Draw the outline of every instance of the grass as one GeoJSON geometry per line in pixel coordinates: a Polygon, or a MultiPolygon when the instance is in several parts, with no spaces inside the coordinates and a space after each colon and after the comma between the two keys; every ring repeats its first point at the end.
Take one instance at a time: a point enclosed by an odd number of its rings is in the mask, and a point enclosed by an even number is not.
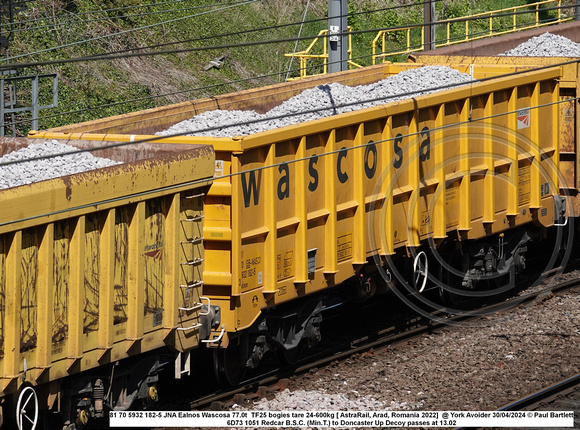
{"type": "MultiPolygon", "coordinates": [[[[53,64],[19,69],[19,76],[53,72],[59,76],[59,107],[42,110],[39,128],[44,129],[204,97],[280,82],[285,79],[291,60],[283,55],[294,51],[294,42],[265,43],[297,37],[307,1],[265,0],[244,3],[240,0],[194,0],[147,2],[132,0],[30,0],[27,10],[17,15],[9,53],[14,58],[8,63],[43,62],[102,54],[147,51],[164,52],[157,55],[53,64]],[[203,69],[211,59],[225,55],[224,65],[219,68],[203,69]],[[165,52],[177,49],[182,52],[165,52]]],[[[423,22],[423,7],[418,1],[398,0],[349,0],[349,25],[355,32],[423,22]]],[[[519,4],[525,4],[525,0],[489,0],[480,2],[460,0],[439,0],[436,5],[438,19],[453,18],[485,10],[499,9],[519,4]]],[[[310,0],[301,36],[313,36],[326,27],[327,0],[310,0]]],[[[371,44],[376,32],[353,35],[353,56],[359,65],[372,65],[371,44]]],[[[25,136],[30,128],[30,113],[15,114],[16,121],[15,134],[25,136]]],[[[30,84],[23,82],[18,87],[19,107],[30,103],[30,84]]],[[[48,79],[41,87],[41,104],[49,104],[52,94],[51,83],[48,79]]],[[[404,35],[394,34],[389,42],[393,50],[406,41],[404,35]]],[[[472,32],[486,31],[487,21],[473,23],[472,32]]],[[[452,26],[452,36],[462,35],[461,24],[452,26]]],[[[304,50],[312,40],[301,40],[297,50],[304,50]]],[[[497,19],[493,27],[507,25],[507,19],[497,19]]],[[[438,28],[437,39],[446,38],[445,29],[438,28]]],[[[420,43],[420,32],[413,36],[412,44],[420,43]]],[[[300,63],[295,59],[291,67],[298,68],[300,63]]]]}

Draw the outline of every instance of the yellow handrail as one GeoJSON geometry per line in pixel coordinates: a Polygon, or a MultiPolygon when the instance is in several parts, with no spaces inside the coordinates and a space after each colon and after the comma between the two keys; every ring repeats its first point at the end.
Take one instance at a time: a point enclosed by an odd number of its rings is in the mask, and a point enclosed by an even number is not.
{"type": "MultiPolygon", "coordinates": [[[[323,75],[327,73],[328,65],[328,56],[326,38],[328,31],[327,29],[320,31],[317,36],[305,50],[290,54],[284,54],[285,57],[292,57],[300,59],[300,75],[301,76],[287,79],[288,81],[302,79],[311,76],[323,75]],[[308,75],[308,61],[313,59],[321,59],[325,60],[322,65],[323,69],[323,73],[312,74],[308,75]],[[318,44],[318,43],[322,38],[322,54],[313,54],[311,53],[318,44]]],[[[349,68],[362,68],[363,66],[356,63],[351,60],[352,56],[352,43],[350,29],[348,26],[348,46],[347,50],[348,54],[348,62],[349,68]]]]}
{"type": "MultiPolygon", "coordinates": [[[[499,35],[511,33],[518,31],[566,22],[573,19],[573,16],[563,18],[561,12],[561,0],[544,0],[535,3],[473,14],[468,16],[456,18],[434,23],[433,25],[446,25],[446,33],[447,37],[445,41],[434,46],[438,47],[447,46],[499,35]],[[493,21],[494,15],[509,12],[510,10],[512,14],[512,27],[501,31],[494,31],[493,26],[493,21]],[[540,6],[550,3],[557,3],[558,7],[557,19],[542,23],[539,18],[540,6]],[[470,22],[479,18],[487,18],[489,23],[488,31],[483,34],[469,35],[470,22]],[[519,10],[526,8],[535,8],[533,12],[535,16],[534,22],[523,26],[518,27],[516,17],[519,10]],[[465,31],[463,37],[457,36],[452,41],[451,34],[451,24],[465,21],[465,31]]],[[[372,60],[373,66],[380,58],[384,63],[388,57],[420,51],[424,49],[425,44],[424,25],[421,24],[380,31],[373,40],[372,45],[372,60]],[[406,32],[407,43],[406,50],[386,51],[386,35],[396,32],[406,32]],[[410,31],[415,28],[421,28],[421,43],[413,47],[410,42],[410,31]],[[381,40],[381,52],[377,54],[377,47],[381,40]]]]}
{"type": "MultiPolygon", "coordinates": [[[[432,23],[436,26],[446,25],[446,40],[435,44],[436,47],[447,46],[528,29],[541,27],[573,20],[574,16],[562,17],[561,10],[561,0],[544,0],[528,5],[515,6],[432,23]],[[539,22],[540,6],[556,2],[558,6],[557,19],[546,22],[539,22]],[[510,11],[512,15],[512,24],[510,28],[499,31],[493,29],[493,23],[494,15],[503,14],[510,11]],[[526,25],[517,26],[517,16],[519,11],[526,8],[534,8],[528,13],[534,13],[535,20],[526,25]],[[478,34],[470,35],[470,23],[479,19],[485,19],[489,22],[487,31],[478,34]],[[451,37],[451,25],[464,22],[464,35],[451,37]]],[[[416,52],[424,50],[425,43],[424,24],[416,24],[403,27],[379,31],[377,35],[372,42],[372,65],[376,64],[378,59],[386,63],[388,57],[416,52]],[[403,31],[406,42],[405,49],[400,49],[393,51],[387,51],[387,35],[403,31]],[[412,45],[411,33],[412,29],[420,29],[420,43],[412,45]],[[380,53],[376,52],[380,43],[380,53]]],[[[298,58],[300,62],[300,76],[287,79],[292,80],[303,79],[310,76],[322,75],[328,73],[328,56],[326,38],[329,31],[325,29],[320,31],[316,37],[305,50],[291,54],[284,54],[285,56],[298,58]],[[322,73],[315,73],[309,74],[309,60],[322,59],[322,73]],[[312,53],[322,39],[322,54],[316,54],[312,53]]],[[[352,61],[352,48],[350,28],[348,26],[348,60],[349,68],[361,68],[362,66],[352,61]]]]}

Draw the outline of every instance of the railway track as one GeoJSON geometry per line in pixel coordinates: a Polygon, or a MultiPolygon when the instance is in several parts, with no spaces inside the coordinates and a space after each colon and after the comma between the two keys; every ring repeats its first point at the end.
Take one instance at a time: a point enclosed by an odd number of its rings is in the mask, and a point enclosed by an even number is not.
{"type": "MultiPolygon", "coordinates": [[[[535,411],[539,412],[544,411],[574,411],[574,415],[575,427],[580,423],[580,373],[559,382],[546,387],[509,404],[497,410],[500,411],[535,411]]],[[[484,429],[484,427],[471,427],[474,430],[484,429]]],[[[488,430],[496,430],[494,428],[485,427],[488,430]]],[[[462,430],[465,428],[457,428],[454,430],[462,430]]]]}
{"type": "Polygon", "coordinates": [[[580,414],[580,374],[578,374],[529,395],[500,409],[505,411],[524,410],[573,410],[580,414]]]}
{"type": "MultiPolygon", "coordinates": [[[[287,367],[273,367],[266,372],[245,381],[241,386],[231,389],[219,390],[198,398],[188,403],[187,408],[194,410],[206,409],[219,410],[226,410],[235,404],[245,404],[264,397],[272,396],[278,391],[286,389],[289,385],[288,378],[294,375],[300,375],[317,368],[325,366],[335,361],[344,361],[357,354],[371,353],[375,350],[411,341],[427,333],[431,333],[454,324],[474,322],[482,318],[482,308],[457,314],[448,314],[443,308],[432,312],[429,319],[423,316],[415,316],[397,325],[389,325],[363,335],[337,342],[329,347],[314,351],[299,361],[295,366],[287,367]]],[[[540,302],[551,296],[574,289],[580,289],[580,281],[573,279],[545,289],[541,289],[494,304],[486,304],[485,309],[485,315],[501,312],[511,307],[524,305],[533,302],[540,302]]]]}

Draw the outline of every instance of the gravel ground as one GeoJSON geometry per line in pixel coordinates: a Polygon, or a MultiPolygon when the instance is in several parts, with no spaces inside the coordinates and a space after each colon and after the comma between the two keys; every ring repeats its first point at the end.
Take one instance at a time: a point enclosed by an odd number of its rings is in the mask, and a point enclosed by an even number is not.
{"type": "Polygon", "coordinates": [[[436,88],[456,86],[471,82],[473,78],[448,67],[440,66],[427,66],[416,69],[409,69],[373,84],[350,87],[335,83],[317,86],[291,98],[263,115],[252,111],[244,111],[234,110],[230,111],[218,110],[210,111],[197,115],[191,119],[183,121],[158,134],[163,135],[183,134],[193,136],[229,137],[246,135],[365,108],[434,92],[436,88]],[[205,131],[197,130],[212,129],[205,131]]]}
{"type": "MultiPolygon", "coordinates": [[[[549,385],[578,373],[580,365],[580,292],[569,292],[555,296],[548,290],[534,302],[484,317],[474,326],[450,327],[408,342],[356,355],[344,362],[337,361],[308,373],[290,378],[289,389],[249,405],[234,405],[231,410],[276,411],[469,411],[488,411],[497,409],[549,385]]],[[[552,280],[550,285],[580,276],[580,271],[573,271],[552,280]]]]}
{"type": "MultiPolygon", "coordinates": [[[[562,296],[555,296],[548,292],[530,305],[517,307],[502,313],[487,316],[476,326],[454,327],[423,336],[419,340],[355,356],[345,364],[337,362],[302,376],[293,377],[290,390],[277,394],[275,398],[258,400],[250,409],[257,410],[423,410],[494,410],[535,391],[577,373],[580,367],[580,293],[569,292],[562,296]]],[[[564,277],[579,277],[580,272],[574,271],[564,277]]]]}
{"type": "Polygon", "coordinates": [[[7,154],[0,158],[0,163],[19,161],[24,161],[16,164],[3,165],[0,169],[0,189],[4,189],[63,176],[115,165],[120,163],[112,160],[96,157],[87,152],[62,156],[57,156],[41,160],[27,161],[28,159],[60,154],[73,151],[77,148],[54,141],[44,141],[7,154]]]}
{"type": "Polygon", "coordinates": [[[557,35],[547,32],[539,36],[534,37],[519,45],[518,46],[499,55],[512,56],[535,56],[558,57],[580,57],[580,44],[572,41],[564,36],[557,35]]]}

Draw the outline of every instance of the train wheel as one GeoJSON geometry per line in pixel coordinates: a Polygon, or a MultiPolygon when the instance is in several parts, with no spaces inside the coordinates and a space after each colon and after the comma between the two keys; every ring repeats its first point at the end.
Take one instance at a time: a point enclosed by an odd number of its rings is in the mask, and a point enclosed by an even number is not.
{"type": "Polygon", "coordinates": [[[239,345],[231,345],[226,348],[219,348],[214,351],[214,372],[220,384],[224,386],[230,385],[233,386],[239,385],[245,376],[247,355],[244,351],[248,348],[243,348],[239,345]]]}
{"type": "Polygon", "coordinates": [[[467,273],[469,262],[467,256],[462,250],[457,254],[450,255],[449,253],[442,254],[440,258],[445,262],[439,265],[437,276],[438,281],[437,290],[439,298],[438,303],[444,306],[454,308],[460,307],[466,300],[466,295],[461,292],[465,289],[462,285],[467,273]]]}
{"type": "Polygon", "coordinates": [[[293,348],[288,350],[284,348],[280,348],[276,350],[276,354],[279,361],[285,365],[292,366],[296,364],[300,358],[304,349],[302,342],[300,342],[297,346],[293,348]]]}
{"type": "MultiPolygon", "coordinates": [[[[466,296],[461,293],[461,284],[456,276],[454,276],[447,270],[441,270],[439,274],[439,278],[444,285],[444,286],[439,285],[437,289],[439,293],[440,302],[445,306],[456,308],[462,305],[466,300],[466,296]]],[[[464,269],[460,270],[465,273],[464,269]]]]}
{"type": "Polygon", "coordinates": [[[37,394],[32,387],[29,386],[22,389],[18,397],[16,408],[16,423],[19,430],[33,430],[37,427],[39,413],[38,400],[37,394]]]}
{"type": "Polygon", "coordinates": [[[428,277],[428,260],[427,255],[424,251],[420,251],[416,256],[413,263],[413,272],[414,288],[421,294],[425,289],[428,277]]]}
{"type": "Polygon", "coordinates": [[[456,308],[460,306],[466,302],[466,296],[458,293],[455,293],[441,287],[438,288],[440,298],[443,305],[456,308]]]}

